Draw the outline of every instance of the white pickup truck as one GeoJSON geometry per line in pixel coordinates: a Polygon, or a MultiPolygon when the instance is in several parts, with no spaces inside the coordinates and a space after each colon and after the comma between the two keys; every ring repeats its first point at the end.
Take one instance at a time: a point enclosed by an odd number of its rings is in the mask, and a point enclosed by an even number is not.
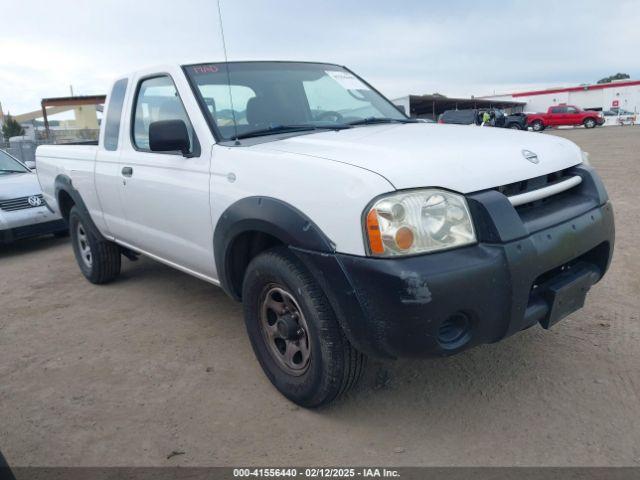
{"type": "Polygon", "coordinates": [[[97,284],[113,281],[120,272],[122,255],[133,260],[140,253],[221,287],[232,297],[243,302],[246,326],[255,354],[271,382],[289,399],[308,408],[328,403],[350,388],[362,374],[365,358],[449,356],[479,344],[494,342],[539,323],[546,328],[583,306],[587,292],[606,272],[614,249],[614,214],[601,181],[575,143],[557,137],[517,131],[419,123],[409,119],[365,81],[344,67],[323,63],[285,62],[231,62],[165,66],[136,72],[116,81],[109,96],[98,146],[40,146],[37,151],[37,171],[48,207],[68,221],[77,263],[88,280],[97,284]]]}

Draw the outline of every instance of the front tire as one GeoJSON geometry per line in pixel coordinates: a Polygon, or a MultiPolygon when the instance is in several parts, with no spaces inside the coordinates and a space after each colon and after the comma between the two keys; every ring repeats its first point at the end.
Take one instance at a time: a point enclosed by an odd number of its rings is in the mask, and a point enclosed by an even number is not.
{"type": "Polygon", "coordinates": [[[254,258],[249,265],[243,283],[243,302],[246,327],[254,352],[265,373],[274,386],[286,397],[301,406],[311,408],[327,404],[343,394],[356,384],[364,369],[365,357],[353,348],[342,331],[334,312],[323,291],[301,262],[286,247],[278,247],[267,251],[254,258]]]}
{"type": "Polygon", "coordinates": [[[121,259],[119,246],[105,239],[96,231],[87,213],[75,206],[71,210],[69,216],[69,226],[74,253],[82,274],[93,284],[103,284],[111,281],[119,275],[121,268],[121,259]]]}
{"type": "Polygon", "coordinates": [[[533,131],[540,132],[544,130],[544,124],[539,120],[537,120],[533,122],[531,126],[532,126],[533,131]]]}
{"type": "Polygon", "coordinates": [[[517,130],[521,130],[523,128],[517,123],[511,123],[513,124],[509,124],[508,128],[511,129],[517,130]]]}
{"type": "Polygon", "coordinates": [[[592,118],[586,118],[583,123],[585,128],[590,129],[590,128],[594,128],[596,125],[596,121],[592,118]]]}

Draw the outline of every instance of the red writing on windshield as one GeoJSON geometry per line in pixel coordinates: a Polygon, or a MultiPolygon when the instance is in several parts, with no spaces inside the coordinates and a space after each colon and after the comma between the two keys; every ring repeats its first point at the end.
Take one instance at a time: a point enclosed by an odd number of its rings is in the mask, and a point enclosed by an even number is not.
{"type": "Polygon", "coordinates": [[[194,74],[201,74],[214,73],[218,72],[219,68],[214,65],[196,65],[198,66],[193,66],[192,69],[194,74]]]}

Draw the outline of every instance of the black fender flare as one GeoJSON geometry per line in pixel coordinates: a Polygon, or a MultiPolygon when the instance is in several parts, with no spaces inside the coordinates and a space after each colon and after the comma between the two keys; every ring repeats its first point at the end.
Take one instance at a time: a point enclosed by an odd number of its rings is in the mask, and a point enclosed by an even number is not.
{"type": "Polygon", "coordinates": [[[59,211],[68,224],[68,219],[63,214],[60,202],[60,194],[63,192],[70,196],[75,205],[84,212],[90,224],[89,226],[98,237],[103,239],[103,237],[90,215],[85,203],[81,196],[80,192],[74,187],[71,178],[64,174],[58,174],[54,181],[54,193],[59,211]]]}
{"type": "Polygon", "coordinates": [[[335,253],[335,245],[314,222],[302,212],[290,204],[272,197],[252,196],[236,201],[225,210],[216,224],[213,241],[215,263],[220,284],[224,291],[236,300],[240,300],[240,296],[233,284],[231,264],[233,243],[243,233],[254,231],[270,235],[289,247],[319,252],[335,253]]]}
{"type": "Polygon", "coordinates": [[[64,192],[70,196],[75,204],[86,211],[88,211],[84,202],[81,197],[80,193],[77,191],[73,185],[71,178],[64,174],[60,174],[55,177],[54,183],[54,194],[57,202],[59,210],[61,210],[60,199],[60,193],[64,192]]]}

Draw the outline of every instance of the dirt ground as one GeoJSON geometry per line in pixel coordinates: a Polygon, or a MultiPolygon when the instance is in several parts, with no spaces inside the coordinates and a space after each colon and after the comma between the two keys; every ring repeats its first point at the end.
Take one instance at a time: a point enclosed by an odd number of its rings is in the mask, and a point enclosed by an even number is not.
{"type": "Polygon", "coordinates": [[[449,359],[372,363],[362,385],[341,402],[316,412],[301,409],[284,399],[268,382],[254,357],[244,329],[240,307],[213,286],[149,260],[125,261],[122,278],[107,286],[92,286],[80,274],[67,239],[42,238],[25,242],[0,251],[0,448],[11,465],[83,466],[242,465],[640,465],[640,194],[640,127],[610,127],[591,130],[566,130],[554,133],[570,138],[591,153],[591,160],[604,179],[615,206],[618,242],[609,276],[591,290],[586,307],[547,331],[536,327],[494,345],[483,346],[449,359]]]}

